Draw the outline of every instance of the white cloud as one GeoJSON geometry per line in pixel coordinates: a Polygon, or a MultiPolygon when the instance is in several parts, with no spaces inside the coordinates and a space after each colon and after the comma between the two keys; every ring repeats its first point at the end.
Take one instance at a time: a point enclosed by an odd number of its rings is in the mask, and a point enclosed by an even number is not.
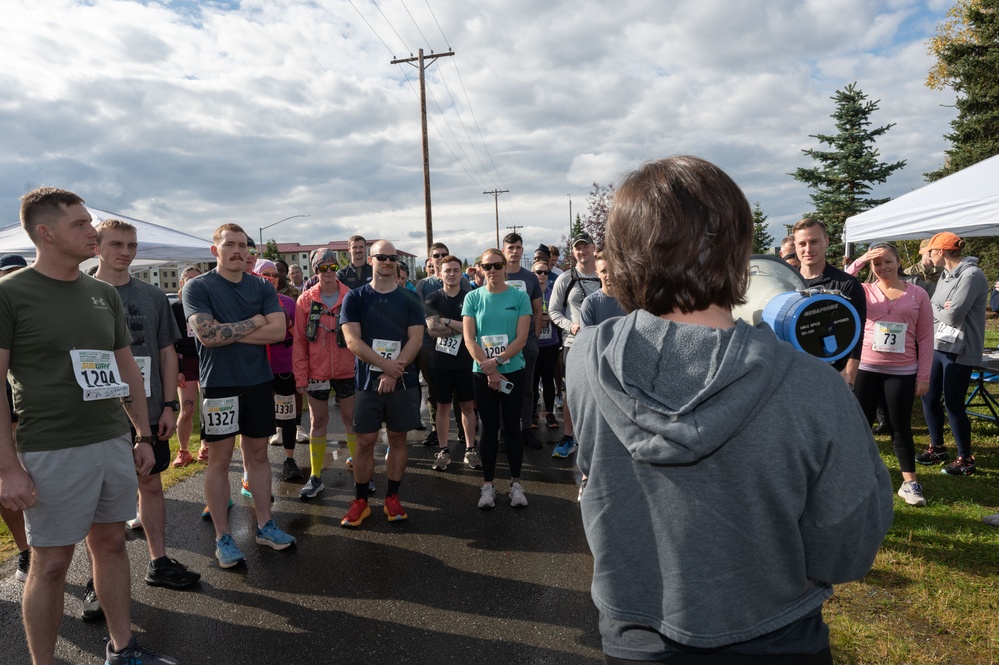
{"type": "Polygon", "coordinates": [[[518,0],[453,3],[407,4],[414,17],[396,0],[365,2],[266,0],[231,3],[10,0],[0,32],[7,48],[0,64],[0,222],[16,223],[19,195],[41,183],[74,189],[95,206],[170,225],[207,238],[220,222],[236,219],[251,231],[293,214],[311,214],[267,230],[264,236],[306,242],[343,238],[355,231],[395,239],[399,247],[422,255],[424,218],[416,68],[388,63],[417,49],[457,52],[428,68],[431,178],[436,235],[462,256],[473,256],[495,240],[494,200],[482,191],[510,189],[499,197],[501,236],[509,225],[522,227],[527,244],[556,241],[567,230],[569,195],[579,213],[593,181],[607,184],[648,159],[679,153],[703,155],[727,169],[778,226],[809,210],[808,190],[786,174],[809,162],[800,149],[816,146],[809,134],[832,132],[832,93],[853,81],[881,105],[876,124],[898,123],[878,144],[884,159],[910,162],[878,194],[899,194],[921,184],[921,173],[940,165],[951,98],[922,85],[930,60],[924,45],[950,3],[943,0],[729,2],[725,0],[538,2],[518,0]]]}

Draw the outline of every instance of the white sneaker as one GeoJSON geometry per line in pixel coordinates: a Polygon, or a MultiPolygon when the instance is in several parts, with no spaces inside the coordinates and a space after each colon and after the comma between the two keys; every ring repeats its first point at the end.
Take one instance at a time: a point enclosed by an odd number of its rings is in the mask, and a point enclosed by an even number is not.
{"type": "Polygon", "coordinates": [[[927,502],[924,497],[921,485],[915,481],[904,481],[897,493],[908,505],[917,506],[926,506],[927,502]]]}
{"type": "Polygon", "coordinates": [[[450,455],[448,449],[442,447],[436,455],[432,466],[432,470],[445,471],[450,463],[450,455]]]}
{"type": "Polygon", "coordinates": [[[301,425],[299,425],[296,431],[297,443],[310,443],[310,438],[309,433],[304,431],[301,425]]]}
{"type": "Polygon", "coordinates": [[[484,509],[488,508],[490,509],[495,507],[495,490],[493,484],[484,484],[480,491],[480,498],[477,506],[484,509]]]}
{"type": "Polygon", "coordinates": [[[519,482],[513,482],[511,485],[509,495],[510,493],[511,506],[515,508],[526,507],[528,503],[522,487],[519,482]]]}
{"type": "Polygon", "coordinates": [[[467,448],[464,458],[464,462],[472,469],[479,469],[483,466],[476,448],[467,448]]]}
{"type": "Polygon", "coordinates": [[[283,445],[283,436],[282,432],[279,428],[275,434],[269,437],[269,441],[270,445],[283,445]]]}

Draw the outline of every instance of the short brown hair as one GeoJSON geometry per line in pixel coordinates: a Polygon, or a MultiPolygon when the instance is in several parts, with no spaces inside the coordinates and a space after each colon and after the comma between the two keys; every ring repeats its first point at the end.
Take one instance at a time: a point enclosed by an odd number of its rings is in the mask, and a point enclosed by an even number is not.
{"type": "Polygon", "coordinates": [[[32,241],[36,239],[37,226],[46,219],[57,215],[61,215],[64,207],[84,203],[83,199],[74,193],[61,189],[50,187],[41,187],[21,196],[20,221],[22,226],[32,241]]]}
{"type": "Polygon", "coordinates": [[[824,236],[828,238],[828,232],[825,223],[818,219],[809,217],[806,217],[797,222],[792,228],[791,236],[793,240],[794,233],[800,230],[817,226],[822,230],[824,236]]]}
{"type": "Polygon", "coordinates": [[[218,244],[222,236],[227,231],[243,233],[249,242],[249,237],[241,226],[234,223],[227,223],[218,227],[213,234],[213,244],[218,244]]]}
{"type": "Polygon", "coordinates": [[[453,255],[449,254],[441,259],[440,262],[442,269],[445,264],[453,262],[457,262],[460,270],[462,266],[462,260],[453,255]]]}
{"type": "Polygon", "coordinates": [[[135,226],[122,220],[114,218],[109,218],[100,222],[96,227],[98,233],[97,238],[98,245],[103,241],[105,231],[115,230],[119,230],[133,233],[137,235],[137,230],[135,226]]]}
{"type": "Polygon", "coordinates": [[[754,226],[750,205],[736,183],[717,166],[693,156],[678,156],[644,164],[640,169],[627,175],[615,193],[606,229],[605,255],[619,301],[626,311],[645,310],[657,316],[674,312],[691,313],[716,305],[730,310],[744,301],[749,275],[748,269],[754,226]]]}
{"type": "Polygon", "coordinates": [[[347,239],[347,243],[348,247],[356,241],[360,241],[368,244],[366,240],[363,236],[359,235],[353,235],[347,239]]]}

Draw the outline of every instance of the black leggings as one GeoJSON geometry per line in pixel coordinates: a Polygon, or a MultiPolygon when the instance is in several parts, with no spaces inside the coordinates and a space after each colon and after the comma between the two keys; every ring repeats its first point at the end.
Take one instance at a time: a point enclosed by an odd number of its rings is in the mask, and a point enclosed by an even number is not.
{"type": "Polygon", "coordinates": [[[523,442],[521,428],[521,410],[523,405],[524,369],[502,376],[513,384],[513,390],[508,394],[489,388],[486,374],[478,372],[473,373],[473,388],[478,411],[482,424],[481,438],[479,446],[483,467],[483,477],[485,482],[493,482],[498,451],[498,436],[501,414],[505,431],[506,447],[511,478],[519,478],[523,459],[523,442]]]}
{"type": "Polygon", "coordinates": [[[892,446],[902,472],[915,472],[915,449],[911,426],[912,411],[914,402],[916,378],[915,374],[907,375],[895,375],[863,370],[858,370],[854,390],[869,424],[876,422],[876,412],[879,401],[883,396],[887,410],[887,416],[893,430],[892,446]]]}
{"type": "Polygon", "coordinates": [[[548,413],[552,413],[554,408],[555,386],[555,370],[559,355],[559,346],[557,344],[546,347],[540,347],[537,361],[535,365],[534,378],[532,385],[534,394],[533,407],[533,413],[536,413],[537,405],[539,398],[539,381],[542,385],[545,409],[548,413]]]}
{"type": "MultiPolygon", "coordinates": [[[[283,448],[286,450],[293,450],[296,445],[297,426],[301,423],[300,410],[293,419],[281,419],[275,418],[275,423],[281,430],[282,434],[283,448]]],[[[285,373],[275,373],[272,382],[273,390],[276,395],[287,396],[297,395],[294,376],[292,372],[285,373]]]]}

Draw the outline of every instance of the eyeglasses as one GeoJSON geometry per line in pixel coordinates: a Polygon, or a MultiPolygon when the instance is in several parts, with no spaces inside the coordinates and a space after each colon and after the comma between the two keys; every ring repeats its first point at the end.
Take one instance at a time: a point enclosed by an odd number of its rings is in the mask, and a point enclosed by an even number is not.
{"type": "Polygon", "coordinates": [[[398,255],[375,254],[371,256],[381,262],[391,262],[396,263],[399,259],[398,255]]]}
{"type": "Polygon", "coordinates": [[[550,271],[546,270],[536,270],[533,272],[537,275],[546,275],[546,276],[550,274],[550,271]]]}
{"type": "Polygon", "coordinates": [[[320,273],[335,272],[338,268],[337,264],[329,265],[324,264],[317,266],[316,271],[320,273]]]}
{"type": "Polygon", "coordinates": [[[262,276],[271,279],[277,279],[278,277],[279,276],[277,272],[269,273],[270,272],[266,273],[258,273],[262,276]]]}
{"type": "Polygon", "coordinates": [[[434,253],[430,256],[433,258],[443,258],[447,256],[447,253],[434,253]]]}
{"type": "Polygon", "coordinates": [[[492,270],[499,271],[505,268],[505,262],[495,262],[493,263],[484,263],[480,264],[481,269],[485,271],[490,271],[492,270]]]}

